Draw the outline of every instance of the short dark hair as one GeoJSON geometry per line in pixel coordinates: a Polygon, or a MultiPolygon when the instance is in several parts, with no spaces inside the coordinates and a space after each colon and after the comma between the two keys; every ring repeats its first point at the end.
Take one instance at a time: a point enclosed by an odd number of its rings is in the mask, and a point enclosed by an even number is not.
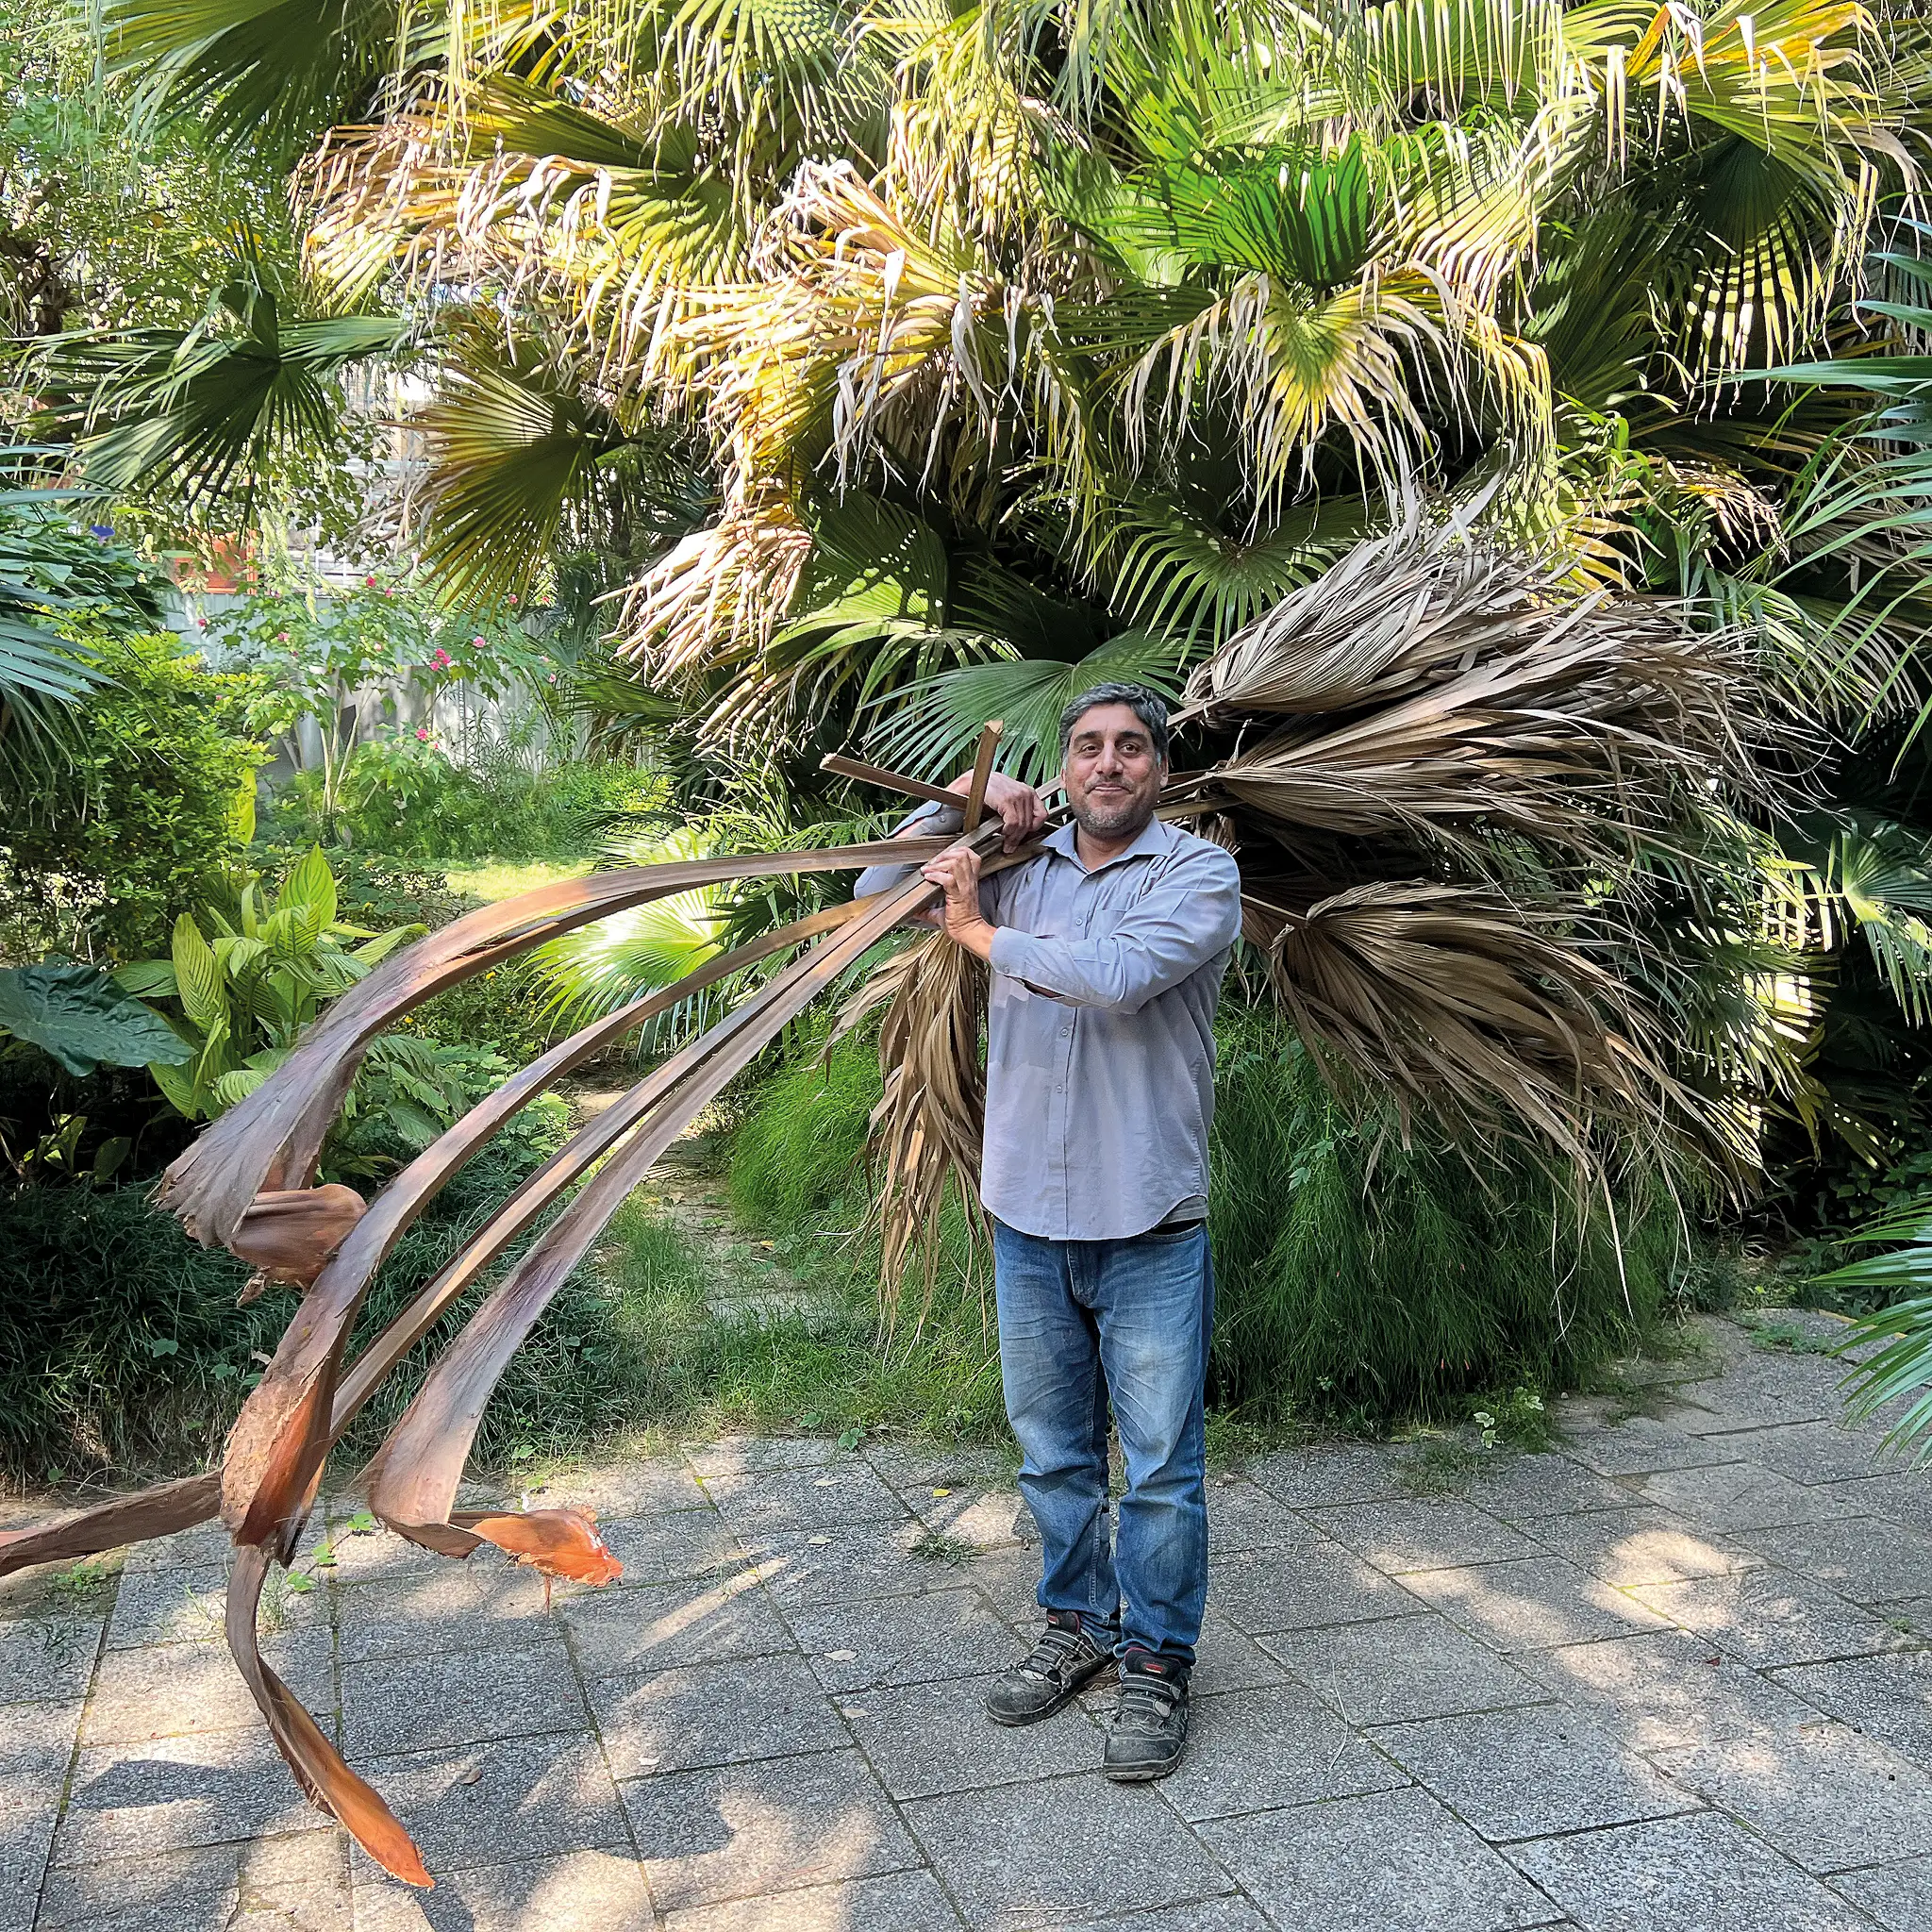
{"type": "Polygon", "coordinates": [[[1074,726],[1085,712],[1101,706],[1124,705],[1131,708],[1148,732],[1156,757],[1164,762],[1168,757],[1170,738],[1167,705],[1162,697],[1146,687],[1127,681],[1109,681],[1093,686],[1074,698],[1061,713],[1059,723],[1059,751],[1064,761],[1074,726]]]}

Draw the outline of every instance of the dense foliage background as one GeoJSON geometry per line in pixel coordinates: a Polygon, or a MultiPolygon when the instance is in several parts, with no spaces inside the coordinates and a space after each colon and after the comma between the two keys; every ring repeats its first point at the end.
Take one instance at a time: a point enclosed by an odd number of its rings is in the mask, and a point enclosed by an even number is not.
{"type": "MultiPolygon", "coordinates": [[[[1602,884],[1641,931],[1689,1083],[1739,1108],[1761,1163],[1740,1200],[1687,1163],[1624,1161],[1601,1199],[1533,1145],[1469,1160],[1443,1122],[1330,1090],[1242,957],[1224,1014],[1213,1227],[1222,1280],[1215,1398],[1225,1415],[1382,1428],[1402,1415],[1520,1414],[1699,1305],[1805,1293],[1854,1307],[1917,1306],[1913,1233],[1932,1218],[1932,805],[1924,782],[1926,273],[1916,199],[1925,151],[1924,19],[1908,8],[1393,0],[1377,7],[1023,4],[408,8],[242,0],[109,0],[103,9],[0,5],[0,302],[13,343],[0,522],[0,971],[85,963],[96,1050],[140,1001],[173,1029],[176,1058],[61,1053],[44,1001],[0,1032],[0,1361],[13,1474],[66,1476],[208,1453],[278,1316],[149,1213],[142,1192],[193,1128],[272,1068],[308,1016],[412,931],[562,874],[666,856],[823,843],[890,822],[890,801],[821,771],[832,749],[939,774],[999,714],[1010,769],[1042,774],[1058,705],[1101,675],[1177,691],[1194,665],[1378,530],[1451,518],[1546,562],[1567,594],[1674,597],[1687,625],[1732,637],[1755,681],[1767,800],[1602,884]],[[1810,1287],[1845,1231],[1884,1211],[1891,1265],[1810,1287]]],[[[866,1037],[774,1048],[707,1144],[738,1222],[819,1299],[747,1316],[717,1286],[762,1253],[636,1207],[493,1409],[488,1452],[708,1413],[997,1433],[982,1261],[953,1201],[938,1294],[878,1278],[863,1143],[878,1079],[866,1037]]],[[[367,1190],[569,1022],[608,1008],[845,886],[789,880],[663,901],[438,998],[373,1058],[325,1166],[367,1190]]],[[[398,1284],[565,1130],[561,1102],[448,1200],[398,1284]]],[[[739,988],[657,1024],[635,1051],[663,1052],[739,988]]],[[[1532,869],[1514,847],[1486,859],[1532,899],[1532,869]]],[[[575,1101],[629,1074],[616,1059],[583,1071],[575,1101]]]]}

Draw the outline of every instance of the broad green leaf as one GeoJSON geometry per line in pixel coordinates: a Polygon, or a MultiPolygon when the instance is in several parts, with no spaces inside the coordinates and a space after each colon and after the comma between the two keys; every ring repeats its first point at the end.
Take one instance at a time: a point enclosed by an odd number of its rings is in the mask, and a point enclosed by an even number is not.
{"type": "Polygon", "coordinates": [[[354,949],[353,958],[364,967],[373,968],[400,945],[409,942],[425,935],[428,927],[420,924],[398,927],[375,937],[354,949]]]}
{"type": "Polygon", "coordinates": [[[103,1062],[122,1066],[182,1063],[190,1052],[162,1017],[135,999],[100,967],[80,963],[45,962],[33,966],[0,970],[0,1028],[46,1050],[68,1073],[84,1077],[103,1062]]]}
{"type": "Polygon", "coordinates": [[[276,901],[277,910],[292,909],[297,915],[296,925],[304,949],[312,948],[336,918],[339,898],[336,881],[319,845],[314,846],[287,874],[276,901]]]}
{"type": "Polygon", "coordinates": [[[226,1025],[227,1005],[219,965],[212,949],[191,915],[184,913],[177,918],[174,933],[173,958],[177,992],[188,1019],[204,1032],[226,1025]]]}
{"type": "Polygon", "coordinates": [[[125,992],[143,998],[168,997],[176,995],[175,972],[170,960],[153,959],[129,964],[116,970],[113,977],[125,992]]]}
{"type": "Polygon", "coordinates": [[[225,1110],[253,1091],[268,1077],[268,1070],[245,1067],[225,1072],[213,1081],[209,1090],[220,1109],[225,1110]]]}
{"type": "Polygon", "coordinates": [[[150,1063],[149,1070],[164,1096],[178,1113],[191,1120],[199,1118],[201,1110],[198,1102],[195,1081],[192,1075],[180,1066],[159,1063],[150,1063]]]}

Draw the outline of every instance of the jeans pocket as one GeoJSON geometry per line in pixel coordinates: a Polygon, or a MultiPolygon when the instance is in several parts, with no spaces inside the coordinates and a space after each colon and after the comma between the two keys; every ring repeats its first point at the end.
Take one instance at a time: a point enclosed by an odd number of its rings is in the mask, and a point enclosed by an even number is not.
{"type": "Polygon", "coordinates": [[[1177,1246],[1191,1240],[1205,1229],[1205,1221],[1197,1221],[1180,1227],[1169,1229],[1157,1226],[1136,1238],[1136,1241],[1160,1246],[1177,1246]]]}

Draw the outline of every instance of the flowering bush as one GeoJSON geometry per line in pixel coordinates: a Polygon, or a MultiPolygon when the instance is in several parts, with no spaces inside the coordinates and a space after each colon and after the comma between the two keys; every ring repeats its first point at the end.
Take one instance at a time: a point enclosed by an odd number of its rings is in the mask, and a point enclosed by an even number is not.
{"type": "MultiPolygon", "coordinates": [[[[553,702],[558,661],[508,613],[445,612],[411,579],[367,573],[358,586],[337,588],[311,582],[258,591],[213,610],[206,620],[211,644],[230,661],[258,671],[287,694],[289,709],[277,727],[290,761],[309,779],[300,790],[327,839],[341,835],[352,764],[362,754],[372,703],[390,724],[401,728],[396,697],[405,684],[429,698],[449,686],[468,687],[486,699],[501,700],[521,687],[553,702]],[[297,727],[304,719],[313,727],[320,756],[306,757],[297,727]]],[[[416,727],[417,741],[430,742],[429,730],[416,727]]]]}

